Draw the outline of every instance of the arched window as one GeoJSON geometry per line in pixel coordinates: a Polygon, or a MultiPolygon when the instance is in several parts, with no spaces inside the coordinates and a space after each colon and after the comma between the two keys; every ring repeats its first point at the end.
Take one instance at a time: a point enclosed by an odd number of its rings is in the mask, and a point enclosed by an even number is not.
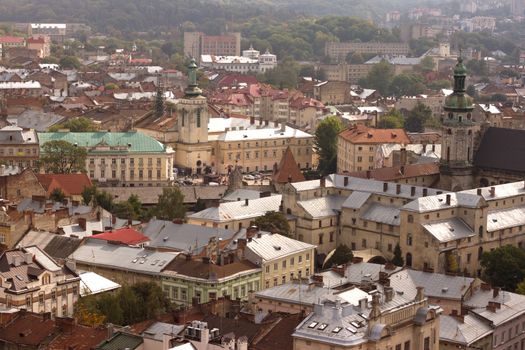
{"type": "Polygon", "coordinates": [[[407,244],[408,246],[412,246],[412,236],[409,232],[409,234],[407,234],[407,244]]]}

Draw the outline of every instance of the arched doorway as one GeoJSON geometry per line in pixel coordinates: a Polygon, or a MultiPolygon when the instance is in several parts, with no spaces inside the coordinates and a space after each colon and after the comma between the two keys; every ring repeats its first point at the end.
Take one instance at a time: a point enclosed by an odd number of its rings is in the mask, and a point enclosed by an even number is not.
{"type": "Polygon", "coordinates": [[[412,267],[412,255],[411,253],[407,253],[406,256],[406,260],[405,262],[407,267],[412,267]]]}

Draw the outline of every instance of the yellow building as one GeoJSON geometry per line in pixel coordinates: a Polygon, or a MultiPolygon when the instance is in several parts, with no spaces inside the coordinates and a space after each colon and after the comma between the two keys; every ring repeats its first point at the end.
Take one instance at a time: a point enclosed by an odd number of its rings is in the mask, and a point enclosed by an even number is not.
{"type": "Polygon", "coordinates": [[[296,278],[308,277],[314,270],[314,256],[315,246],[278,234],[273,234],[257,232],[257,234],[244,241],[236,243],[241,246],[245,243],[244,257],[262,268],[261,284],[262,288],[268,288],[289,282],[296,278]]]}
{"type": "Polygon", "coordinates": [[[410,140],[404,129],[377,129],[371,128],[358,124],[343,131],[338,135],[337,146],[337,173],[371,170],[378,167],[376,156],[378,147],[384,144],[400,144],[405,145],[410,143],[410,140]]]}

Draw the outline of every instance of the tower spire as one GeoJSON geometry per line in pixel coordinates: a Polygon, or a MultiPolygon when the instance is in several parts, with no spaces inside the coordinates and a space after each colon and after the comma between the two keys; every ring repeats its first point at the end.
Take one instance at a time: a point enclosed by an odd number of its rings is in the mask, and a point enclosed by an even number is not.
{"type": "Polygon", "coordinates": [[[186,89],[185,90],[185,95],[188,97],[196,97],[201,95],[202,91],[198,86],[197,79],[197,67],[198,69],[196,62],[194,58],[192,58],[189,65],[188,66],[188,84],[186,89]]]}

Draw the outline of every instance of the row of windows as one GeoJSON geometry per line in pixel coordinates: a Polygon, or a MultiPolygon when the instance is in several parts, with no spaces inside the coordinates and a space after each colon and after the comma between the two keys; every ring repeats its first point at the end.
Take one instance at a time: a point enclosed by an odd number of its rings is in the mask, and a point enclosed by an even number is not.
{"type": "MultiPolygon", "coordinates": [[[[289,262],[289,266],[294,266],[295,264],[295,257],[291,257],[290,259],[286,259],[282,260],[281,265],[284,270],[287,266],[287,262],[289,262]]],[[[303,261],[303,255],[298,255],[297,260],[298,264],[301,264],[303,261]]],[[[310,258],[310,254],[306,252],[305,258],[305,262],[309,262],[310,258]]],[[[274,263],[273,268],[274,271],[277,271],[279,267],[279,263],[274,263]]],[[[265,269],[266,273],[270,273],[270,265],[267,265],[265,269]]]]}
{"type": "MultiPolygon", "coordinates": [[[[110,175],[111,175],[110,179],[118,179],[117,176],[117,172],[116,170],[112,170],[110,174],[109,172],[106,174],[106,170],[102,169],[100,171],[100,178],[106,178],[106,175],[110,175]]],[[[121,170],[120,175],[120,179],[125,181],[126,177],[126,170],[121,170]]],[[[134,169],[129,171],[129,176],[130,180],[134,180],[135,178],[135,173],[134,169]]],[[[144,171],[139,169],[138,174],[138,179],[140,180],[144,179],[144,171]]],[[[153,171],[151,170],[147,170],[147,178],[149,179],[153,179],[153,171]]],[[[156,172],[156,179],[161,179],[161,171],[159,168],[156,172]]],[[[95,178],[95,172],[92,170],[90,170],[90,178],[95,178]]]]}
{"type": "MultiPolygon", "coordinates": [[[[251,148],[252,146],[256,148],[260,147],[258,140],[254,143],[248,142],[244,143],[244,148],[251,148]]],[[[285,145],[291,141],[289,140],[283,140],[281,141],[282,145],[285,145]]],[[[268,146],[268,141],[264,141],[264,143],[261,142],[261,146],[263,143],[265,148],[268,146]]],[[[241,149],[242,144],[241,143],[237,143],[237,149],[241,149]]],[[[273,142],[273,146],[277,146],[278,142],[279,141],[275,140],[273,142]]],[[[232,149],[232,143],[228,143],[228,149],[232,149]]],[[[304,141],[305,145],[309,145],[309,141],[308,139],[304,141]]],[[[301,140],[297,140],[297,144],[301,146],[301,140]]],[[[271,146],[271,141],[270,144],[271,146]]]]}
{"type": "MultiPolygon", "coordinates": [[[[117,165],[119,159],[115,158],[111,158],[111,164],[113,165],[117,165]]],[[[138,160],[138,165],[143,167],[144,163],[144,159],[142,158],[137,158],[138,160]]],[[[147,158],[147,165],[149,166],[153,166],[153,158],[147,158]]],[[[156,158],[156,165],[160,167],[162,162],[161,158],[156,158]]],[[[120,158],[120,164],[125,166],[126,162],[126,158],[120,158]]],[[[129,158],[129,164],[134,166],[135,162],[135,158],[129,158]]],[[[91,158],[90,157],[89,162],[90,166],[95,164],[95,158],[91,158]]],[[[101,166],[106,164],[106,159],[104,158],[100,158],[100,162],[101,166]]]]}
{"type": "MultiPolygon", "coordinates": [[[[287,283],[287,281],[292,281],[295,277],[295,273],[290,271],[289,275],[283,274],[280,278],[278,277],[274,277],[273,280],[273,286],[275,286],[279,285],[279,281],[283,284],[287,283]],[[289,276],[288,280],[287,276],[289,276]]],[[[298,270],[297,273],[297,278],[301,279],[302,277],[303,279],[303,274],[302,270],[298,270]]],[[[306,277],[310,276],[310,269],[307,267],[305,270],[304,277],[306,277]]],[[[270,280],[266,280],[265,283],[265,288],[270,288],[270,280]]]]}

